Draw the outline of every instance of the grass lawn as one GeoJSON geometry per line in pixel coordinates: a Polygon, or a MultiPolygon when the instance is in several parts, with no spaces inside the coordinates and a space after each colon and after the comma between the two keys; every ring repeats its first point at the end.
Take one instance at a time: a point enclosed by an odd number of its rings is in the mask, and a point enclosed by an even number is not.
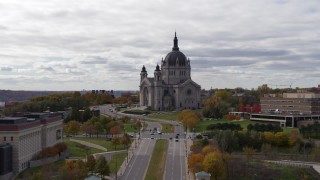
{"type": "Polygon", "coordinates": [[[315,177],[306,170],[308,169],[294,167],[284,166],[282,166],[273,164],[269,166],[273,169],[280,170],[281,172],[280,176],[275,179],[284,180],[288,179],[293,180],[307,179],[310,180],[316,180],[317,178],[315,177]]]}
{"type": "Polygon", "coordinates": [[[29,168],[20,173],[15,179],[16,180],[28,179],[32,179],[33,174],[41,172],[42,175],[49,179],[61,179],[56,176],[60,177],[62,173],[62,170],[64,166],[65,162],[64,160],[60,160],[58,161],[48,165],[31,168],[29,168]],[[54,177],[56,178],[53,178],[54,177]]]}
{"type": "Polygon", "coordinates": [[[137,128],[135,129],[133,125],[133,122],[131,121],[126,122],[128,123],[123,123],[125,131],[125,132],[129,133],[127,132],[137,132],[140,130],[137,128]]]}
{"type": "Polygon", "coordinates": [[[179,112],[167,112],[169,113],[165,112],[167,113],[161,113],[148,115],[148,118],[162,119],[174,121],[177,120],[177,115],[178,117],[179,112]]]}
{"type": "Polygon", "coordinates": [[[85,137],[73,137],[72,139],[80,140],[88,142],[99,145],[105,147],[109,151],[121,150],[126,149],[125,145],[121,145],[121,144],[116,146],[116,150],[114,145],[112,145],[111,141],[107,141],[105,138],[85,137]]]}
{"type": "Polygon", "coordinates": [[[168,140],[162,139],[158,140],[157,139],[149,165],[145,178],[145,180],[162,180],[163,178],[164,171],[166,159],[166,157],[168,146],[168,140]]]}
{"type": "Polygon", "coordinates": [[[172,124],[162,123],[161,122],[162,128],[162,133],[174,133],[174,126],[172,124]]]}
{"type": "Polygon", "coordinates": [[[289,134],[292,132],[290,131],[294,131],[294,130],[298,132],[300,134],[299,128],[283,128],[283,132],[285,132],[289,134]]]}
{"type": "Polygon", "coordinates": [[[195,129],[195,132],[201,132],[206,131],[206,127],[211,124],[224,123],[231,123],[240,124],[240,125],[243,129],[244,130],[246,131],[247,130],[247,126],[250,124],[254,124],[257,122],[249,121],[250,120],[234,121],[227,120],[221,119],[223,120],[204,120],[199,122],[195,129]]]}
{"type": "Polygon", "coordinates": [[[112,174],[116,174],[114,173],[117,172],[119,168],[124,161],[125,159],[126,161],[127,153],[122,153],[124,154],[120,154],[112,155],[111,161],[109,163],[110,171],[112,174]]]}
{"type": "MultiPolygon", "coordinates": [[[[64,142],[68,147],[69,157],[85,157],[87,152],[86,151],[86,150],[82,148],[80,144],[75,142],[70,141],[69,138],[64,138],[64,142]]],[[[89,149],[88,153],[91,154],[104,152],[101,150],[97,149],[88,147],[89,149]]]]}

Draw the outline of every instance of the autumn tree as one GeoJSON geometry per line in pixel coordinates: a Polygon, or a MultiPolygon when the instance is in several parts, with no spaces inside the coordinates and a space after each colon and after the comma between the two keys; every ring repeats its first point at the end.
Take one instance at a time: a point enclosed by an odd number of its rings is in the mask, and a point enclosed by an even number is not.
{"type": "Polygon", "coordinates": [[[95,128],[93,123],[92,125],[92,121],[85,121],[87,122],[83,123],[82,127],[81,127],[84,132],[90,135],[91,138],[91,135],[96,133],[96,129],[95,128]]]}
{"type": "Polygon", "coordinates": [[[100,156],[97,161],[95,167],[95,172],[100,174],[100,177],[104,177],[105,175],[109,175],[110,171],[108,163],[105,158],[104,156],[100,156]]]}
{"type": "Polygon", "coordinates": [[[251,147],[247,147],[247,146],[243,148],[243,152],[245,153],[247,160],[248,164],[249,162],[255,153],[256,151],[257,150],[251,147]]]}
{"type": "Polygon", "coordinates": [[[202,164],[204,171],[205,171],[211,174],[211,176],[215,178],[216,180],[218,177],[222,177],[225,173],[225,167],[223,162],[221,153],[217,151],[209,153],[205,156],[203,161],[202,164]]]}
{"type": "Polygon", "coordinates": [[[113,135],[116,134],[121,134],[121,129],[120,125],[115,125],[117,126],[112,126],[114,127],[110,128],[109,132],[111,132],[109,133],[113,135]]]}
{"type": "Polygon", "coordinates": [[[115,137],[112,138],[111,143],[115,146],[115,150],[116,150],[116,146],[120,144],[120,139],[119,138],[115,136],[115,137]]]}
{"type": "Polygon", "coordinates": [[[75,179],[77,179],[81,180],[86,178],[88,174],[88,170],[85,163],[80,159],[79,160],[78,159],[74,165],[74,169],[73,171],[75,172],[71,173],[76,175],[75,179]]]}
{"type": "Polygon", "coordinates": [[[196,172],[198,172],[202,170],[201,167],[202,169],[202,163],[204,159],[204,155],[199,153],[197,154],[193,154],[189,156],[188,161],[188,166],[191,171],[195,173],[196,172]]]}
{"type": "Polygon", "coordinates": [[[196,113],[195,113],[191,110],[188,109],[184,110],[178,114],[178,120],[182,123],[184,127],[189,129],[190,130],[191,130],[196,127],[196,126],[200,119],[199,118],[196,113]]]}
{"type": "Polygon", "coordinates": [[[73,120],[71,121],[70,121],[66,124],[65,131],[66,133],[71,134],[76,134],[78,133],[80,129],[80,125],[77,121],[73,120]]]}
{"type": "Polygon", "coordinates": [[[288,135],[284,132],[277,132],[275,135],[276,144],[279,146],[283,146],[284,147],[288,146],[289,140],[289,139],[288,135]]]}

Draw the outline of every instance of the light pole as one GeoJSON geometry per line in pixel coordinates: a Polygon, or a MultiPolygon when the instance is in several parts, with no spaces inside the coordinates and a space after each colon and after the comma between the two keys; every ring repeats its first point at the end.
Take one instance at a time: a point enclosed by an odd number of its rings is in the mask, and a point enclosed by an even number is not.
{"type": "Polygon", "coordinates": [[[115,156],[116,163],[115,170],[116,176],[116,180],[117,180],[117,170],[118,172],[117,167],[117,157],[115,156]]]}

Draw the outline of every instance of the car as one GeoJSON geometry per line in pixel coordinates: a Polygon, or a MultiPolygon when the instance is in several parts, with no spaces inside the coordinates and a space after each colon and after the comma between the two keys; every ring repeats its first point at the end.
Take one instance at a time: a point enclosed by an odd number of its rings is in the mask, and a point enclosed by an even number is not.
{"type": "Polygon", "coordinates": [[[178,140],[176,137],[175,142],[179,142],[179,138],[178,140]]]}
{"type": "Polygon", "coordinates": [[[88,135],[89,134],[85,133],[81,135],[87,137],[88,135]]]}
{"type": "Polygon", "coordinates": [[[131,134],[130,137],[133,138],[135,136],[131,134]]]}
{"type": "Polygon", "coordinates": [[[181,134],[177,133],[176,136],[179,136],[181,134]]]}
{"type": "Polygon", "coordinates": [[[68,134],[67,133],[66,137],[74,137],[72,135],[68,134]]]}
{"type": "Polygon", "coordinates": [[[151,139],[154,139],[154,136],[151,136],[151,139]]]}
{"type": "Polygon", "coordinates": [[[150,135],[154,135],[154,132],[151,132],[150,135]]]}
{"type": "Polygon", "coordinates": [[[169,139],[172,140],[174,138],[170,137],[169,139]]]}

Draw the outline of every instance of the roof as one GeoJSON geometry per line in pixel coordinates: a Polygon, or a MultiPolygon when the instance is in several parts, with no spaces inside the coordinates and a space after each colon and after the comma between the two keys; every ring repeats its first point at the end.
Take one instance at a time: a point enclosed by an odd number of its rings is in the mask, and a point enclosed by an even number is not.
{"type": "Polygon", "coordinates": [[[211,177],[211,174],[203,171],[197,173],[194,175],[198,176],[207,177],[211,177]]]}

